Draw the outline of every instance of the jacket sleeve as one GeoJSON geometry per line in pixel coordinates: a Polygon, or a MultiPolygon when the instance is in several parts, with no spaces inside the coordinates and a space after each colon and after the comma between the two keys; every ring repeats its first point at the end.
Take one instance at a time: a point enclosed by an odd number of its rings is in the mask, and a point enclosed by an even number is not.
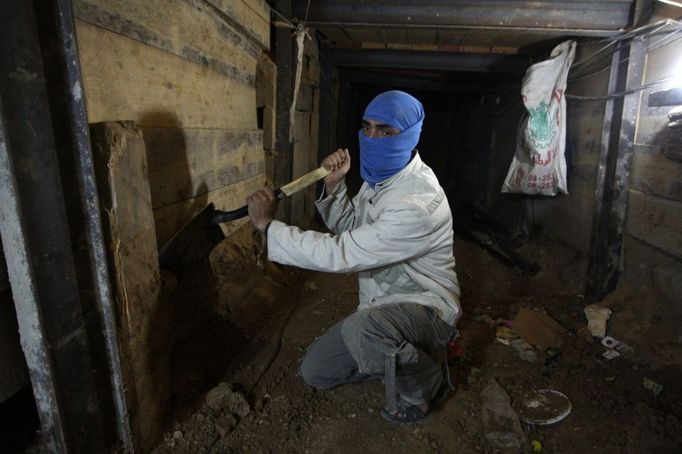
{"type": "Polygon", "coordinates": [[[326,226],[333,232],[337,234],[350,229],[354,225],[355,215],[355,208],[352,201],[348,196],[345,181],[341,181],[329,195],[325,196],[324,192],[325,190],[323,184],[323,192],[320,198],[316,203],[316,207],[322,218],[326,226]]]}
{"type": "Polygon", "coordinates": [[[271,261],[313,270],[331,272],[353,272],[374,269],[414,258],[424,254],[431,249],[430,235],[433,229],[431,218],[425,209],[407,204],[383,211],[375,222],[365,224],[337,235],[325,234],[313,231],[305,231],[278,221],[273,221],[268,230],[268,256],[271,261]]]}

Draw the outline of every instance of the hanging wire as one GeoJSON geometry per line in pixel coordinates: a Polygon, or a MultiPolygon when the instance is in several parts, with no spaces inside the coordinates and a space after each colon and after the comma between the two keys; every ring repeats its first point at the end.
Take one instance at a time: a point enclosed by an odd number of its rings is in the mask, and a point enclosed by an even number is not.
{"type": "Polygon", "coordinates": [[[671,0],[656,0],[656,1],[670,5],[682,8],[682,2],[671,0]]]}
{"type": "Polygon", "coordinates": [[[650,29],[656,30],[656,29],[672,25],[682,26],[682,21],[668,18],[636,28],[623,33],[598,40],[601,42],[627,40],[639,36],[646,36],[651,33],[650,29]]]}
{"type": "Polygon", "coordinates": [[[622,97],[656,86],[666,84],[675,79],[675,77],[670,77],[662,79],[642,85],[636,88],[615,93],[609,95],[595,96],[584,96],[568,94],[564,95],[567,99],[580,100],[607,100],[616,99],[622,97]]]}
{"type": "Polygon", "coordinates": [[[310,0],[308,0],[307,3],[305,14],[303,22],[304,27],[305,26],[307,22],[309,8],[310,6],[310,0]]]}
{"type": "MultiPolygon", "coordinates": [[[[655,35],[668,26],[676,24],[682,25],[682,23],[668,19],[635,29],[645,32],[635,35],[631,35],[635,30],[616,37],[607,38],[608,42],[607,44],[592,54],[572,64],[571,69],[575,68],[595,58],[607,50],[612,46],[618,44],[620,45],[621,41],[632,38],[632,39],[643,40],[655,35]],[[627,36],[624,39],[623,36],[627,36]]],[[[602,39],[585,42],[584,44],[599,43],[605,41],[602,39]]],[[[610,55],[618,51],[621,46],[618,46],[610,55]]]]}
{"type": "MultiPolygon", "coordinates": [[[[639,51],[633,55],[630,55],[618,61],[617,64],[624,63],[634,56],[653,51],[677,41],[682,37],[682,28],[668,32],[666,36],[644,47],[639,51]]],[[[611,68],[611,64],[607,64],[607,65],[597,70],[585,73],[580,73],[571,75],[567,78],[569,82],[573,82],[597,75],[611,68]]],[[[622,45],[615,49],[613,53],[623,48],[626,45],[622,45]]]]}
{"type": "MultiPolygon", "coordinates": [[[[650,50],[654,50],[659,47],[666,45],[673,41],[677,39],[674,35],[682,31],[682,27],[680,28],[666,32],[664,37],[657,41],[647,46],[640,52],[645,52],[650,50]]],[[[628,44],[623,44],[619,41],[614,41],[614,43],[618,43],[618,47],[611,52],[607,57],[611,57],[614,53],[618,51],[628,44]]],[[[594,54],[593,54],[585,58],[581,61],[576,64],[572,65],[572,69],[573,68],[581,63],[591,59],[599,53],[601,49],[594,54]]],[[[656,33],[658,33],[662,27],[658,29],[657,28],[656,33]]],[[[598,71],[599,72],[605,68],[603,68],[598,71]]],[[[569,76],[569,80],[571,79],[569,76]]]]}
{"type": "Polygon", "coordinates": [[[296,27],[290,20],[277,10],[273,7],[271,5],[270,9],[274,14],[278,16],[285,21],[285,22],[290,28],[295,29],[296,27]]]}

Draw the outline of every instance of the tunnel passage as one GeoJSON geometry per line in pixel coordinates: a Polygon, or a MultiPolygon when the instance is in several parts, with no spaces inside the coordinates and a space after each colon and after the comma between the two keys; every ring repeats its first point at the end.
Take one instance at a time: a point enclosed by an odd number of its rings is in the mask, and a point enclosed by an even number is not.
{"type": "MultiPolygon", "coordinates": [[[[2,60],[16,66],[16,51],[31,56],[36,77],[27,77],[23,65],[2,74],[1,156],[4,181],[16,183],[18,194],[1,187],[2,236],[10,277],[0,264],[0,306],[14,304],[18,311],[2,310],[0,362],[11,374],[0,374],[2,406],[3,435],[17,433],[15,446],[37,443],[38,420],[47,441],[76,452],[94,444],[139,451],[325,451],[339,449],[473,451],[486,442],[478,416],[480,392],[493,375],[511,395],[546,382],[566,388],[576,406],[572,418],[540,440],[552,452],[570,444],[583,453],[598,445],[614,451],[679,452],[679,351],[681,250],[679,115],[670,83],[679,72],[679,10],[662,2],[624,0],[532,2],[281,0],[111,2],[106,0],[19,2],[2,15],[3,31],[23,38],[3,40],[2,60]],[[324,394],[305,388],[297,374],[297,362],[312,340],[353,309],[358,297],[354,275],[309,274],[266,261],[263,239],[245,220],[223,227],[227,238],[184,277],[157,268],[156,251],[209,202],[226,211],[237,207],[268,180],[278,187],[314,169],[336,147],[349,146],[357,163],[357,133],[364,106],[377,92],[390,89],[409,91],[423,102],[427,115],[419,150],[447,192],[456,225],[455,254],[464,297],[461,327],[468,357],[453,371],[461,390],[429,426],[404,436],[376,424],[380,390],[370,386],[324,394]],[[518,87],[529,64],[544,60],[555,44],[577,38],[576,65],[569,76],[567,124],[568,194],[551,197],[499,194],[514,151],[522,108],[518,87]],[[95,199],[88,160],[99,141],[87,137],[87,122],[129,128],[134,134],[108,134],[110,149],[118,153],[116,184],[136,183],[118,212],[95,199]],[[568,332],[562,351],[535,351],[537,363],[528,363],[496,333],[529,309],[556,319],[568,332]],[[585,334],[585,304],[599,300],[612,311],[608,333],[634,347],[636,358],[604,359],[601,344],[585,334]],[[133,227],[112,259],[100,256],[108,244],[96,234],[98,222],[106,229],[126,218],[133,227]],[[20,331],[31,380],[30,385],[18,347],[20,331]],[[121,154],[126,145],[137,147],[135,160],[121,154]],[[59,299],[59,286],[67,283],[71,297],[59,299]],[[302,79],[295,99],[293,88],[298,68],[302,79]],[[107,302],[106,279],[117,291],[107,302]],[[137,271],[121,274],[120,262],[137,271]],[[27,123],[26,106],[37,117],[27,123]]],[[[325,230],[313,222],[318,185],[281,202],[277,218],[298,227],[325,230]]],[[[352,193],[362,184],[356,166],[348,179],[352,193]]]]}
{"type": "MultiPolygon", "coordinates": [[[[520,230],[524,221],[523,205],[516,202],[513,197],[504,197],[498,193],[516,145],[515,131],[522,116],[523,108],[519,94],[521,74],[417,71],[397,68],[381,70],[341,69],[339,78],[345,92],[343,106],[338,109],[344,120],[337,133],[339,147],[348,147],[354,162],[360,162],[357,137],[364,108],[374,96],[384,91],[395,89],[407,91],[422,102],[426,115],[421,137],[417,148],[423,160],[433,169],[448,197],[452,210],[456,213],[461,205],[472,204],[490,208],[510,223],[512,229],[520,230]]],[[[357,192],[362,182],[357,165],[352,169],[348,182],[351,192],[357,192]]]]}

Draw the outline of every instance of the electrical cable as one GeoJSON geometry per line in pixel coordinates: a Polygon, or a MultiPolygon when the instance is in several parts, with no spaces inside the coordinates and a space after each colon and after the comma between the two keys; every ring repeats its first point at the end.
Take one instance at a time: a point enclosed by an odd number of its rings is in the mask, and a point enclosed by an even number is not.
{"type": "Polygon", "coordinates": [[[671,0],[655,0],[657,1],[666,4],[682,8],[682,2],[671,0]]]}
{"type": "Polygon", "coordinates": [[[286,22],[290,27],[291,28],[296,28],[296,27],[290,20],[277,10],[274,7],[270,6],[270,10],[286,22]]]}
{"type": "Polygon", "coordinates": [[[584,67],[572,72],[569,77],[569,81],[574,81],[600,73],[611,67],[607,59],[628,44],[621,44],[626,40],[644,40],[651,36],[655,36],[662,33],[666,34],[663,38],[649,45],[643,51],[650,51],[674,41],[674,35],[682,30],[682,22],[670,19],[667,19],[635,29],[620,35],[602,40],[587,42],[587,44],[608,41],[609,43],[595,52],[572,64],[572,69],[589,62],[589,64],[584,67]],[[595,71],[589,66],[604,64],[605,66],[595,71]],[[663,32],[661,31],[670,26],[676,26],[676,29],[663,32]],[[605,52],[615,44],[619,44],[610,53],[605,52]],[[597,61],[591,61],[598,57],[597,61]]]}
{"type": "MultiPolygon", "coordinates": [[[[637,55],[650,52],[675,42],[682,37],[682,27],[669,33],[663,38],[651,44],[644,47],[634,55],[637,55]]],[[[611,64],[609,64],[598,70],[586,73],[569,76],[567,81],[573,82],[597,75],[611,68],[611,64]]],[[[623,63],[629,60],[633,55],[630,55],[618,61],[617,64],[623,63]]],[[[625,46],[621,46],[614,51],[614,53],[619,50],[625,46]]]]}
{"type": "MultiPolygon", "coordinates": [[[[594,40],[584,42],[583,44],[587,44],[598,43],[608,41],[608,44],[592,54],[572,64],[572,69],[590,60],[609,48],[611,46],[618,43],[623,40],[633,37],[642,40],[650,35],[654,35],[667,26],[676,23],[676,21],[664,20],[651,24],[635,29],[620,36],[612,37],[604,39],[594,40]],[[636,31],[642,31],[647,29],[652,27],[652,30],[632,37],[632,33],[636,31]],[[625,35],[625,38],[621,37],[625,35]]],[[[619,49],[615,49],[614,52],[618,50],[619,49]]]]}
{"type": "Polygon", "coordinates": [[[305,14],[303,22],[304,27],[307,22],[309,8],[310,4],[310,0],[308,0],[307,3],[305,14]]]}
{"type": "MultiPolygon", "coordinates": [[[[657,41],[653,43],[646,46],[647,47],[640,52],[644,52],[657,49],[658,48],[668,44],[676,40],[675,35],[681,31],[682,31],[682,28],[679,28],[668,32],[667,31],[664,37],[657,41]],[[666,42],[667,39],[670,42],[666,42]]],[[[609,56],[611,56],[616,52],[628,44],[623,44],[616,48],[609,56]]],[[[591,57],[586,57],[588,58],[581,60],[584,61],[591,57]]]]}
{"type": "Polygon", "coordinates": [[[609,95],[597,96],[586,96],[565,94],[566,99],[581,100],[607,100],[619,98],[625,96],[656,86],[668,83],[676,78],[673,77],[670,77],[642,85],[636,88],[615,93],[609,95]]]}
{"type": "Polygon", "coordinates": [[[600,42],[614,41],[618,41],[630,39],[637,36],[646,36],[647,33],[642,34],[641,31],[647,31],[650,29],[662,28],[669,25],[673,25],[682,26],[682,21],[675,19],[668,18],[649,24],[624,32],[620,34],[611,36],[597,41],[600,42]]]}

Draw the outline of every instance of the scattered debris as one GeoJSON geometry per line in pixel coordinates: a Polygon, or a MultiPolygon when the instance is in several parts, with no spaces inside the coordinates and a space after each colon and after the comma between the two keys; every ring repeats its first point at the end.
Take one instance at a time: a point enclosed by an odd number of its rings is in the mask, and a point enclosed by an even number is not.
{"type": "Polygon", "coordinates": [[[216,432],[222,437],[231,432],[237,425],[237,421],[235,417],[231,414],[226,414],[217,419],[215,426],[216,432]]]}
{"type": "Polygon", "coordinates": [[[481,413],[485,433],[484,437],[493,446],[505,448],[517,448],[521,447],[525,439],[525,435],[521,426],[518,418],[511,404],[511,399],[502,387],[501,387],[493,377],[489,383],[481,392],[482,406],[481,413]]]}
{"type": "Polygon", "coordinates": [[[224,410],[228,410],[242,418],[248,415],[251,410],[249,404],[241,393],[233,391],[229,383],[222,382],[216,387],[210,390],[207,394],[205,400],[206,405],[215,411],[224,410]]]}
{"type": "Polygon", "coordinates": [[[658,397],[658,396],[663,390],[663,385],[660,384],[646,377],[644,377],[642,383],[644,388],[648,390],[652,393],[654,397],[658,397]]]}
{"type": "Polygon", "coordinates": [[[312,291],[317,290],[317,286],[313,280],[308,280],[303,284],[303,288],[307,290],[311,290],[312,291]]]}
{"type": "Polygon", "coordinates": [[[525,341],[541,350],[545,350],[550,347],[560,347],[563,341],[563,335],[568,331],[563,326],[547,315],[542,313],[524,308],[521,308],[513,322],[513,328],[525,341]]]}
{"type": "Polygon", "coordinates": [[[488,315],[486,313],[475,318],[474,321],[486,324],[489,328],[494,328],[496,325],[495,321],[488,315]]]}
{"type": "Polygon", "coordinates": [[[509,321],[497,319],[502,323],[494,322],[497,326],[496,335],[496,340],[497,342],[511,347],[515,349],[523,360],[533,363],[537,360],[537,355],[533,347],[508,326],[509,321]]]}
{"type": "Polygon", "coordinates": [[[481,370],[476,367],[472,366],[469,371],[469,373],[467,377],[467,383],[471,385],[477,383],[481,374],[481,370]]]}
{"type": "Polygon", "coordinates": [[[528,424],[535,425],[548,425],[556,423],[564,419],[571,411],[571,403],[567,396],[559,391],[548,389],[542,389],[529,392],[521,396],[514,401],[513,407],[522,421],[528,424]]]}
{"type": "Polygon", "coordinates": [[[620,356],[620,353],[617,351],[612,349],[608,349],[602,353],[602,356],[607,359],[610,360],[620,356]]]}
{"type": "Polygon", "coordinates": [[[588,328],[593,337],[603,338],[606,334],[606,328],[607,320],[609,319],[612,312],[609,308],[594,304],[584,307],[584,312],[588,320],[588,328]]]}
{"type": "Polygon", "coordinates": [[[626,344],[622,342],[617,340],[610,336],[607,336],[602,339],[601,344],[608,349],[601,355],[609,360],[619,356],[624,353],[627,353],[633,351],[633,348],[626,344]]]}
{"type": "Polygon", "coordinates": [[[499,326],[496,331],[496,341],[502,344],[510,346],[512,341],[519,338],[519,335],[510,328],[503,326],[499,326]]]}
{"type": "Polygon", "coordinates": [[[177,445],[183,437],[182,431],[176,430],[173,433],[169,432],[164,435],[164,441],[166,445],[170,448],[174,448],[177,445]]]}
{"type": "Polygon", "coordinates": [[[521,338],[511,340],[510,346],[514,348],[518,353],[520,358],[528,362],[533,363],[537,360],[537,356],[536,352],[531,345],[521,338]]]}
{"type": "Polygon", "coordinates": [[[601,344],[608,348],[615,349],[622,353],[632,351],[632,347],[610,336],[607,336],[602,339],[601,344]]]}
{"type": "Polygon", "coordinates": [[[533,450],[534,453],[537,453],[542,452],[542,443],[538,440],[532,440],[531,442],[531,446],[533,450]]]}
{"type": "Polygon", "coordinates": [[[593,336],[591,331],[590,331],[588,327],[585,327],[578,329],[576,333],[576,338],[580,339],[589,344],[593,344],[594,342],[593,336]]]}

